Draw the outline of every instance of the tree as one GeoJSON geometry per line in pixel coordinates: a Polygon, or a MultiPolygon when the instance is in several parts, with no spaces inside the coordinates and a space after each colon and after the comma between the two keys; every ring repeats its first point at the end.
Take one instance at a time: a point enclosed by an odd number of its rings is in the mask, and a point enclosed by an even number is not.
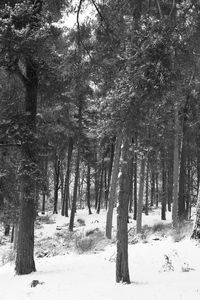
{"type": "Polygon", "coordinates": [[[35,209],[35,185],[39,174],[37,152],[36,125],[37,104],[38,90],[40,78],[39,73],[40,75],[48,64],[45,60],[47,52],[52,55],[52,46],[53,28],[45,17],[41,0],[24,2],[18,1],[13,1],[12,6],[1,4],[1,22],[0,33],[1,53],[0,58],[2,64],[9,73],[16,74],[21,81],[24,91],[24,111],[22,115],[23,121],[20,125],[20,140],[21,149],[20,188],[19,230],[18,236],[16,265],[15,269],[17,274],[27,274],[35,270],[34,253],[34,222],[36,214],[35,209]]]}

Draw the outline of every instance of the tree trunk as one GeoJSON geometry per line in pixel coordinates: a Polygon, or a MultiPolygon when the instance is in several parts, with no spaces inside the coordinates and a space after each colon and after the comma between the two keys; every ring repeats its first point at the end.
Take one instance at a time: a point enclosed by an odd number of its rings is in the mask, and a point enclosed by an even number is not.
{"type": "Polygon", "coordinates": [[[44,159],[43,167],[43,171],[44,175],[43,173],[45,183],[43,184],[44,186],[43,185],[42,196],[42,213],[44,216],[45,212],[45,204],[48,187],[48,183],[47,185],[48,180],[47,176],[48,168],[48,157],[47,155],[44,159]]]}
{"type": "Polygon", "coordinates": [[[172,218],[173,228],[177,228],[178,226],[179,221],[178,218],[178,192],[179,174],[179,123],[178,108],[176,103],[175,105],[175,124],[174,143],[174,149],[173,168],[173,201],[172,214],[172,218]]]}
{"type": "Polygon", "coordinates": [[[58,196],[59,187],[60,175],[60,161],[58,157],[57,158],[57,154],[55,159],[54,166],[54,207],[53,214],[57,214],[59,212],[57,212],[58,196]]]}
{"type": "Polygon", "coordinates": [[[153,169],[153,165],[151,168],[151,199],[150,203],[151,207],[154,205],[155,195],[155,171],[153,169]]]}
{"type": "Polygon", "coordinates": [[[69,230],[73,232],[75,214],[76,210],[77,194],[78,189],[79,173],[80,160],[81,142],[81,137],[82,119],[82,101],[83,100],[79,99],[79,103],[78,122],[78,134],[77,149],[77,153],[75,171],[74,188],[73,192],[73,196],[71,212],[70,217],[69,230]]]}
{"type": "Polygon", "coordinates": [[[198,240],[200,240],[200,192],[198,195],[196,207],[196,215],[194,223],[193,230],[191,238],[198,240]]]}
{"type": "Polygon", "coordinates": [[[104,165],[104,159],[103,157],[101,165],[100,178],[99,189],[98,198],[97,213],[98,214],[100,213],[101,205],[102,192],[103,186],[103,175],[104,171],[103,173],[104,165]]]}
{"type": "Polygon", "coordinates": [[[122,136],[122,132],[120,132],[117,137],[116,141],[114,158],[113,165],[113,167],[111,179],[111,183],[109,197],[108,209],[107,213],[106,224],[106,237],[110,239],[111,239],[112,235],[112,226],[113,212],[116,194],[117,181],[118,177],[119,169],[119,164],[121,152],[122,136]]]}
{"type": "MultiPolygon", "coordinates": [[[[130,182],[128,164],[130,158],[129,155],[129,144],[126,136],[124,143],[122,153],[122,160],[121,175],[119,181],[119,201],[117,211],[117,247],[116,270],[116,282],[123,282],[130,283],[129,271],[128,262],[128,241],[127,220],[128,216],[129,194],[129,186],[130,182]]],[[[116,149],[119,147],[121,148],[121,142],[116,149]]]]}
{"type": "Polygon", "coordinates": [[[89,214],[89,215],[93,213],[91,211],[90,196],[90,190],[91,182],[90,173],[91,173],[90,171],[91,167],[90,169],[90,165],[88,162],[87,169],[87,203],[89,214]]]}
{"type": "Polygon", "coordinates": [[[146,174],[146,193],[145,197],[146,195],[145,202],[145,215],[148,215],[148,207],[149,203],[147,202],[149,202],[148,198],[149,194],[149,165],[147,161],[146,174]]]}
{"type": "Polygon", "coordinates": [[[137,148],[134,155],[134,215],[133,217],[135,221],[137,218],[137,148]]]}
{"type": "Polygon", "coordinates": [[[67,167],[65,179],[64,196],[64,214],[67,218],[68,217],[69,199],[69,188],[70,182],[71,164],[72,159],[73,145],[73,140],[71,136],[69,139],[68,148],[67,165],[67,167]]]}
{"type": "Polygon", "coordinates": [[[37,69],[34,65],[34,62],[30,59],[26,61],[26,81],[24,78],[24,84],[26,93],[25,98],[25,117],[26,119],[24,124],[26,131],[25,137],[22,137],[21,154],[22,152],[21,177],[21,189],[19,211],[19,227],[17,243],[17,252],[15,268],[17,274],[21,275],[24,274],[28,274],[36,270],[34,259],[34,232],[35,210],[35,176],[37,170],[36,149],[35,133],[36,123],[37,101],[37,90],[38,86],[37,69]]]}
{"type": "Polygon", "coordinates": [[[146,158],[144,155],[141,161],[140,174],[140,180],[139,193],[137,209],[137,220],[136,229],[137,233],[141,233],[142,227],[142,219],[143,201],[144,186],[145,168],[146,158]]]}
{"type": "Polygon", "coordinates": [[[161,216],[161,220],[166,220],[166,175],[165,164],[165,160],[163,156],[162,161],[162,201],[161,216]]]}
{"type": "Polygon", "coordinates": [[[129,212],[132,213],[133,209],[132,210],[133,206],[133,181],[134,165],[134,157],[132,157],[129,163],[130,163],[130,175],[129,173],[130,179],[129,194],[129,212]]]}
{"type": "Polygon", "coordinates": [[[108,203],[108,199],[109,195],[110,187],[112,172],[113,165],[114,155],[115,149],[115,145],[114,140],[115,142],[116,138],[111,142],[110,151],[110,159],[108,171],[107,186],[106,184],[105,197],[106,208],[107,210],[108,203]]]}
{"type": "Polygon", "coordinates": [[[187,105],[188,106],[189,97],[188,97],[184,108],[183,117],[183,125],[182,134],[183,134],[181,151],[180,164],[179,184],[178,204],[178,212],[179,222],[182,222],[185,218],[186,220],[186,210],[185,206],[186,200],[186,169],[187,149],[187,121],[188,115],[187,117],[188,111],[187,105]]]}

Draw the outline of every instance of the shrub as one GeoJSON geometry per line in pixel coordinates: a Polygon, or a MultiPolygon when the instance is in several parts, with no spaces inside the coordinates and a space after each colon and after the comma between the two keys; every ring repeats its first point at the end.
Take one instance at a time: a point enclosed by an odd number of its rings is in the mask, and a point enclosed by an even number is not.
{"type": "Polygon", "coordinates": [[[91,237],[87,237],[82,234],[80,234],[75,237],[75,249],[80,253],[88,252],[92,249],[94,245],[94,241],[91,237]]]}
{"type": "Polygon", "coordinates": [[[77,221],[80,227],[81,226],[85,226],[86,224],[85,225],[85,220],[84,220],[80,218],[78,218],[77,221]]]}
{"type": "Polygon", "coordinates": [[[9,249],[2,253],[1,258],[1,262],[3,265],[9,262],[13,262],[14,261],[16,256],[16,252],[12,249],[9,249]]]}

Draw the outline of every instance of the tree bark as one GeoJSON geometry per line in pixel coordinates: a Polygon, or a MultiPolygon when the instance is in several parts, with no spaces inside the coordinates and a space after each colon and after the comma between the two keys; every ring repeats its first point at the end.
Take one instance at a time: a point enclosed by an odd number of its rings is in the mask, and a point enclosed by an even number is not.
{"type": "Polygon", "coordinates": [[[136,229],[137,233],[141,233],[142,227],[142,218],[143,202],[144,184],[145,170],[146,158],[147,157],[143,156],[141,161],[140,174],[140,180],[139,193],[137,209],[137,220],[136,229]]]}
{"type": "Polygon", "coordinates": [[[58,157],[56,156],[58,155],[56,155],[54,163],[54,205],[53,214],[57,214],[59,212],[57,212],[58,196],[59,187],[60,177],[60,161],[58,157]]]}
{"type": "Polygon", "coordinates": [[[196,207],[196,215],[194,223],[193,230],[191,238],[198,240],[200,240],[200,192],[198,195],[196,207]]]}
{"type": "Polygon", "coordinates": [[[161,220],[166,220],[166,174],[165,163],[165,159],[163,156],[162,161],[162,201],[161,216],[161,220]]]}
{"type": "Polygon", "coordinates": [[[81,137],[82,119],[82,101],[83,100],[79,99],[79,103],[78,122],[78,132],[77,151],[76,163],[75,172],[74,187],[73,194],[73,198],[71,212],[70,217],[69,230],[73,232],[75,214],[76,210],[77,194],[78,189],[79,173],[80,160],[81,142],[81,137]]]}
{"type": "Polygon", "coordinates": [[[137,148],[134,155],[134,215],[133,217],[135,221],[137,218],[137,148]]]}
{"type": "MultiPolygon", "coordinates": [[[[108,171],[107,182],[105,193],[105,198],[106,208],[107,210],[108,204],[108,199],[109,195],[110,187],[112,172],[113,164],[114,156],[115,148],[115,144],[113,140],[112,140],[110,148],[110,159],[108,171]]],[[[117,138],[113,139],[116,140],[116,139],[117,138]]]]}
{"type": "Polygon", "coordinates": [[[174,148],[173,167],[173,200],[172,215],[172,219],[173,227],[176,228],[177,228],[179,223],[178,216],[178,193],[179,175],[179,123],[178,108],[176,103],[175,105],[175,124],[174,143],[174,148]]]}
{"type": "Polygon", "coordinates": [[[37,75],[37,68],[32,60],[29,58],[26,62],[26,75],[27,79],[24,83],[26,95],[25,96],[25,123],[26,135],[22,139],[21,154],[22,152],[21,177],[21,188],[19,212],[19,227],[17,243],[17,251],[15,267],[17,275],[28,274],[36,270],[34,259],[34,233],[35,209],[35,177],[37,172],[36,145],[35,135],[36,123],[37,101],[38,80],[37,75]]]}
{"type": "Polygon", "coordinates": [[[91,175],[90,168],[91,170],[90,165],[88,162],[87,169],[87,203],[89,214],[89,215],[92,214],[91,209],[90,199],[91,201],[90,197],[91,199],[90,194],[91,178],[89,177],[91,177],[90,173],[91,175]]]}
{"type": "Polygon", "coordinates": [[[68,148],[67,165],[67,167],[65,179],[64,196],[64,214],[67,218],[68,217],[69,201],[69,187],[70,183],[71,165],[72,158],[73,146],[73,140],[71,136],[69,139],[68,148]]]}
{"type": "Polygon", "coordinates": [[[129,194],[129,187],[130,181],[129,174],[129,170],[128,166],[130,157],[129,156],[129,145],[127,137],[125,137],[122,153],[122,160],[121,175],[119,181],[119,201],[117,211],[117,247],[116,270],[116,282],[123,282],[130,283],[129,269],[128,262],[128,239],[127,220],[128,216],[129,194]]]}
{"type": "Polygon", "coordinates": [[[116,141],[114,158],[113,165],[113,167],[111,179],[111,183],[109,197],[108,209],[107,213],[106,224],[106,237],[110,239],[111,239],[112,235],[112,226],[113,212],[116,194],[117,181],[118,177],[119,168],[119,164],[121,152],[122,136],[122,132],[120,132],[117,137],[116,141]]]}
{"type": "Polygon", "coordinates": [[[145,200],[145,215],[148,215],[149,202],[148,204],[149,201],[148,199],[149,197],[149,165],[147,161],[146,174],[146,193],[145,197],[146,195],[145,200]]]}

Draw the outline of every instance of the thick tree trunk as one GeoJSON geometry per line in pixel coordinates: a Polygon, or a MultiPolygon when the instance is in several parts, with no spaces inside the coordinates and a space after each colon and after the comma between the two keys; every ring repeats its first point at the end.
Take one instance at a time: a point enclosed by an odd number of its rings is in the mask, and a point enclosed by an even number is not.
{"type": "Polygon", "coordinates": [[[188,130],[187,126],[188,112],[188,107],[189,97],[187,97],[185,106],[183,112],[183,119],[182,134],[183,134],[181,151],[180,164],[179,184],[178,204],[178,212],[179,222],[181,222],[186,219],[186,206],[185,208],[186,202],[186,170],[187,150],[187,136],[188,130]]]}
{"type": "Polygon", "coordinates": [[[144,187],[145,171],[146,157],[144,156],[141,161],[140,174],[140,180],[139,193],[137,209],[137,220],[136,229],[137,233],[141,233],[142,227],[142,219],[143,201],[144,187]]]}
{"type": "Polygon", "coordinates": [[[122,153],[122,160],[121,175],[119,181],[119,201],[117,211],[117,247],[116,270],[116,282],[121,282],[130,283],[129,271],[128,262],[128,239],[127,220],[128,216],[129,194],[129,186],[130,182],[129,173],[128,163],[130,158],[129,155],[129,144],[126,136],[124,143],[122,153]]]}
{"type": "Polygon", "coordinates": [[[116,194],[117,181],[118,177],[119,169],[119,164],[121,152],[122,136],[122,132],[120,132],[116,139],[115,152],[114,157],[112,174],[111,179],[111,184],[110,188],[109,199],[106,223],[106,237],[110,239],[111,239],[112,235],[112,226],[113,212],[116,194]]]}
{"type": "Polygon", "coordinates": [[[198,195],[196,207],[196,215],[194,223],[193,230],[191,238],[195,239],[200,240],[200,192],[198,195]]]}
{"type": "Polygon", "coordinates": [[[24,79],[24,85],[26,90],[25,103],[26,120],[24,125],[26,130],[26,135],[22,139],[21,154],[22,152],[21,180],[21,188],[19,212],[19,227],[17,243],[17,252],[15,268],[17,274],[21,275],[24,274],[28,274],[36,270],[34,259],[34,233],[35,209],[35,175],[37,171],[36,148],[35,133],[37,105],[37,89],[38,87],[37,70],[30,58],[26,63],[27,65],[26,75],[27,79],[24,79]]]}
{"type": "Polygon", "coordinates": [[[173,227],[176,228],[177,228],[179,223],[178,216],[178,193],[179,175],[179,123],[178,108],[176,103],[175,105],[175,124],[174,143],[174,148],[173,167],[173,200],[172,215],[172,219],[173,227]]]}
{"type": "Polygon", "coordinates": [[[65,179],[64,196],[64,214],[67,218],[68,217],[69,201],[69,187],[70,183],[71,165],[72,158],[73,146],[73,140],[70,136],[68,146],[67,167],[65,179]]]}

